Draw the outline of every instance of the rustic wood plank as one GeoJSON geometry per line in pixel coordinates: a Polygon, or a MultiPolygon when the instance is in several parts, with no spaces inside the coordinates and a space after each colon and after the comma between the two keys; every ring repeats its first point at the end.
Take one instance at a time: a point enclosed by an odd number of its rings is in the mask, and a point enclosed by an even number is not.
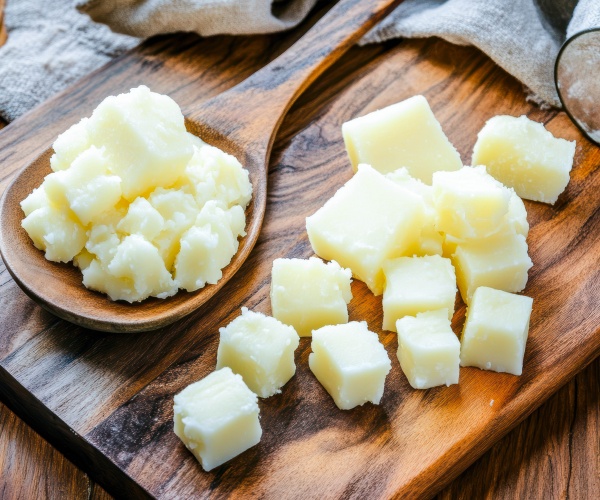
{"type": "Polygon", "coordinates": [[[576,405],[570,429],[570,446],[569,461],[571,465],[566,483],[568,498],[600,498],[600,362],[598,358],[590,369],[583,372],[568,388],[574,392],[576,405]]]}
{"type": "MultiPolygon", "coordinates": [[[[566,498],[566,489],[555,486],[569,484],[568,497],[575,500],[600,497],[600,405],[598,401],[600,374],[600,359],[596,359],[593,363],[554,395],[528,418],[495,445],[437,496],[437,500],[484,498],[508,499],[519,498],[566,498]],[[557,457],[569,457],[570,466],[566,467],[566,460],[561,460],[562,467],[556,467],[557,457]]],[[[15,419],[12,425],[3,427],[0,437],[0,463],[7,463],[10,447],[5,443],[18,441],[19,436],[27,435],[27,439],[19,441],[17,459],[21,462],[27,461],[28,476],[37,489],[30,490],[33,498],[39,498],[44,492],[55,499],[63,484],[79,484],[83,473],[79,469],[62,465],[64,458],[60,453],[46,453],[47,443],[34,433],[5,406],[0,404],[0,421],[15,419]]],[[[11,470],[0,475],[1,491],[18,491],[23,477],[11,470]]],[[[89,481],[90,496],[79,497],[97,500],[107,500],[111,498],[98,484],[89,481]]]]}
{"type": "Polygon", "coordinates": [[[600,498],[600,359],[596,359],[592,364],[556,393],[539,409],[496,445],[437,496],[437,500],[488,498],[501,500],[519,498],[557,498],[583,499],[600,498]]]}
{"type": "Polygon", "coordinates": [[[91,482],[91,490],[90,494],[88,498],[90,500],[110,500],[114,497],[108,494],[104,489],[96,483],[91,482]]]}
{"type": "Polygon", "coordinates": [[[4,405],[0,403],[0,498],[7,500],[45,498],[62,498],[83,499],[88,497],[89,481],[86,475],[78,469],[54,448],[39,436],[4,405]]]}
{"type": "MultiPolygon", "coordinates": [[[[425,93],[466,162],[478,130],[487,118],[498,113],[525,114],[547,123],[550,129],[567,138],[581,138],[561,114],[543,112],[525,104],[519,85],[473,49],[452,47],[439,41],[418,41],[354,50],[302,99],[282,127],[269,176],[269,203],[263,233],[253,254],[237,279],[194,316],[156,335],[119,338],[87,332],[41,314],[30,314],[16,305],[28,301],[6,279],[4,311],[15,305],[27,330],[13,333],[6,326],[18,326],[4,313],[0,322],[9,339],[4,344],[0,373],[3,395],[37,426],[89,469],[116,493],[137,492],[127,480],[127,474],[153,494],[167,496],[196,494],[263,493],[274,496],[285,493],[359,496],[430,495],[447,483],[541,401],[599,354],[598,312],[589,308],[597,302],[597,270],[586,265],[585,256],[598,253],[598,152],[583,140],[578,145],[577,162],[569,188],[554,208],[530,203],[531,248],[535,265],[528,290],[540,305],[534,314],[524,373],[521,378],[463,369],[460,386],[420,392],[411,390],[394,363],[381,407],[364,407],[351,412],[338,412],[305,366],[310,344],[304,340],[297,354],[298,373],[281,395],[261,402],[265,437],[259,446],[212,473],[204,474],[171,432],[171,395],[214,368],[217,329],[237,315],[240,304],[267,312],[270,262],[276,256],[309,256],[311,252],[303,229],[304,217],[315,211],[350,174],[338,126],[350,117],[418,93],[425,93]],[[56,414],[52,427],[44,424],[50,410],[56,414]],[[444,439],[431,439],[441,427],[444,439]]],[[[122,89],[137,78],[164,92],[173,80],[184,107],[204,92],[193,73],[210,58],[204,40],[180,53],[160,38],[79,85],[73,94],[65,95],[10,126],[0,137],[5,177],[21,165],[48,144],[55,131],[76,120],[76,106],[89,109],[100,95],[122,89]],[[43,116],[50,127],[40,127],[43,116]],[[153,52],[153,43],[164,44],[153,52]],[[162,51],[172,52],[163,61],[162,51]]],[[[355,281],[351,319],[368,319],[394,359],[395,339],[389,332],[380,332],[380,303],[355,281]]],[[[206,78],[218,88],[218,75],[209,71],[206,78]]],[[[454,325],[458,327],[464,310],[460,310],[454,325]]]]}
{"type": "Polygon", "coordinates": [[[53,447],[36,433],[3,404],[0,403],[0,498],[7,500],[44,498],[53,499],[66,498],[76,500],[108,500],[112,497],[98,485],[90,480],[88,476],[69,461],[53,447]]]}
{"type": "Polygon", "coordinates": [[[51,147],[21,172],[5,192],[0,210],[0,238],[5,265],[15,281],[32,299],[57,316],[85,328],[116,333],[130,333],[153,330],[167,326],[202,306],[224,286],[246,260],[259,236],[266,206],[267,173],[272,143],[284,116],[298,96],[319,76],[402,0],[379,0],[375,2],[364,2],[360,0],[340,0],[290,49],[238,85],[205,101],[186,113],[188,130],[218,148],[237,157],[248,171],[254,192],[246,211],[246,234],[240,239],[237,251],[223,271],[218,283],[207,285],[192,293],[181,292],[165,300],[150,298],[140,307],[121,301],[113,301],[81,286],[81,273],[71,265],[60,266],[50,262],[31,244],[31,240],[21,227],[23,213],[20,204],[44,179],[51,171],[49,161],[52,151],[51,147]]]}

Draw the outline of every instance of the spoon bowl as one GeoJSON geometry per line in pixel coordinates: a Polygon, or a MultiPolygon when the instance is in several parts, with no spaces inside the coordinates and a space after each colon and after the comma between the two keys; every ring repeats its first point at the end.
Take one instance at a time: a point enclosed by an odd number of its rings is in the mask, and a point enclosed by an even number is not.
{"type": "Polygon", "coordinates": [[[165,299],[150,298],[135,304],[110,300],[107,296],[84,287],[80,270],[70,263],[62,264],[48,261],[40,250],[36,249],[20,224],[24,216],[19,204],[51,172],[49,160],[52,153],[51,147],[18,174],[5,192],[0,203],[0,251],[9,273],[27,295],[56,316],[89,329],[124,333],[158,329],[185,317],[208,301],[231,279],[248,257],[257,241],[265,214],[269,157],[275,135],[285,115],[293,103],[310,84],[364,34],[402,0],[341,0],[290,49],[242,83],[191,110],[186,119],[186,128],[204,141],[236,157],[249,172],[253,190],[252,198],[246,210],[246,236],[240,239],[238,251],[222,272],[222,277],[217,283],[192,292],[180,291],[172,297],[165,299]]]}
{"type": "MultiPolygon", "coordinates": [[[[165,299],[149,298],[141,302],[132,304],[122,301],[112,301],[104,294],[87,289],[82,283],[82,272],[71,263],[57,263],[46,260],[43,252],[35,248],[21,224],[24,215],[19,204],[32,190],[40,185],[44,177],[51,172],[49,161],[53,151],[49,149],[21,172],[7,189],[0,205],[0,232],[2,256],[7,269],[15,281],[28,296],[56,316],[89,329],[111,332],[132,332],[158,329],[186,316],[212,298],[235,273],[247,258],[258,237],[265,209],[266,194],[265,189],[259,189],[263,184],[258,175],[251,175],[254,188],[253,197],[246,210],[246,236],[240,239],[239,248],[229,265],[222,270],[223,275],[216,285],[208,285],[195,292],[180,291],[172,297],[165,299]]],[[[254,173],[265,167],[258,160],[246,165],[254,173]]],[[[232,154],[235,149],[232,144],[216,146],[232,154]]]]}

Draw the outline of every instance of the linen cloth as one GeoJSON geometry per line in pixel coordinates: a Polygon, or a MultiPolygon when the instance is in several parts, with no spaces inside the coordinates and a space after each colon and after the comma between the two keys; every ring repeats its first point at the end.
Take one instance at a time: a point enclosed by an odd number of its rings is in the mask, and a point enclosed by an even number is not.
{"type": "Polygon", "coordinates": [[[74,0],[7,0],[5,8],[5,23],[8,34],[7,42],[0,49],[0,116],[7,121],[11,121],[35,106],[123,52],[139,43],[139,39],[113,33],[108,27],[91,21],[89,17],[76,11],[74,0]]]}
{"type": "MultiPolygon", "coordinates": [[[[114,57],[139,43],[139,39],[156,34],[178,31],[194,31],[205,37],[218,34],[250,34],[280,31],[296,26],[306,15],[318,0],[7,0],[5,19],[9,39],[0,50],[0,116],[10,121],[114,57]]],[[[421,37],[438,36],[456,44],[475,45],[530,89],[538,102],[560,106],[553,81],[554,60],[565,36],[593,26],[600,26],[600,0],[459,0],[407,0],[363,39],[362,43],[373,43],[397,37],[421,37]]]]}
{"type": "Polygon", "coordinates": [[[365,37],[364,42],[378,42],[397,37],[418,38],[437,36],[457,45],[474,45],[484,52],[501,67],[518,79],[531,91],[530,95],[536,103],[561,107],[554,81],[554,65],[560,48],[565,39],[584,29],[600,26],[600,0],[480,0],[407,0],[365,37]]]}

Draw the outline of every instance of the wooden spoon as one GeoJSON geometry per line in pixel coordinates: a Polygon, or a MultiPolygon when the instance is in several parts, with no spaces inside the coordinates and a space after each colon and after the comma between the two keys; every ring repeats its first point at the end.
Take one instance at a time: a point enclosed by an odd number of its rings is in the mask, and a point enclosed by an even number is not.
{"type": "Polygon", "coordinates": [[[4,16],[5,0],[0,0],[0,46],[1,46],[6,42],[7,38],[7,34],[6,29],[4,23],[4,16]]]}
{"type": "Polygon", "coordinates": [[[186,117],[188,130],[207,142],[236,156],[249,171],[253,189],[253,198],[247,210],[247,236],[241,239],[239,249],[229,265],[223,269],[223,278],[215,285],[209,285],[193,293],[181,291],[173,297],[163,300],[151,298],[139,303],[113,302],[105,296],[84,288],[80,271],[71,264],[59,264],[47,261],[42,252],[36,249],[20,224],[24,215],[19,204],[50,173],[49,160],[52,153],[51,148],[19,173],[5,193],[0,206],[0,250],[7,268],[16,282],[28,296],[59,317],[90,329],[114,332],[147,331],[165,326],[191,313],[211,298],[232,277],[249,255],[258,238],[266,207],[267,173],[271,149],[275,135],[287,111],[304,90],[364,34],[397,5],[402,0],[341,0],[324,16],[290,49],[239,85],[201,104],[186,117]]]}

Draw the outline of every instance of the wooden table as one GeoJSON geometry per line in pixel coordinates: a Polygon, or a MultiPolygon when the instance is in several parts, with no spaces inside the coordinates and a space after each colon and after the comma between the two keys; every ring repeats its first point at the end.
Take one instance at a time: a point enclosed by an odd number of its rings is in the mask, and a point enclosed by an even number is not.
{"type": "MultiPolygon", "coordinates": [[[[439,494],[438,498],[600,498],[600,359],[597,359],[489,451],[439,494]]],[[[27,426],[5,406],[0,403],[0,498],[111,498],[107,493],[27,426]]]]}
{"type": "MultiPolygon", "coordinates": [[[[492,448],[438,495],[438,500],[493,498],[497,500],[523,498],[587,500],[600,497],[600,357],[554,395],[548,401],[492,448]]],[[[7,500],[45,498],[105,500],[111,498],[106,492],[13,414],[6,406],[0,404],[0,498],[7,500]]]]}

